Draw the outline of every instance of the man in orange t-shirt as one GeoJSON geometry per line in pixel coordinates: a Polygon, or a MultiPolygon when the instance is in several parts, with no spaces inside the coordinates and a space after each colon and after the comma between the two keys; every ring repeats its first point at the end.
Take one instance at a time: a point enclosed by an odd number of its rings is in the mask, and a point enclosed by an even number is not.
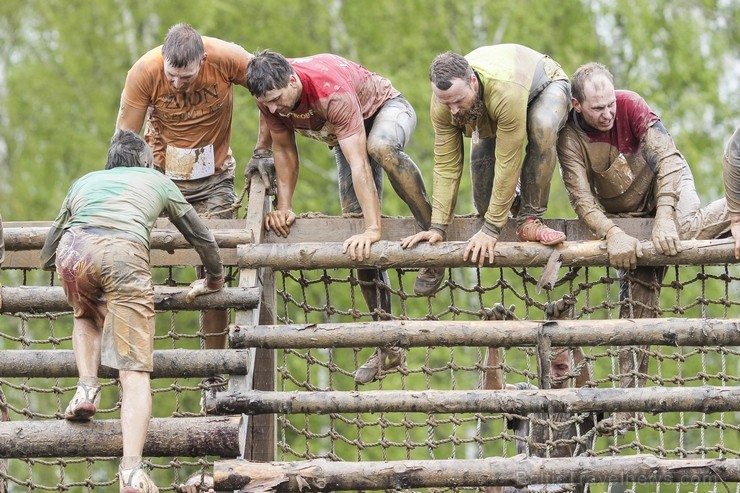
{"type": "MultiPolygon", "coordinates": [[[[246,71],[252,55],[237,44],[201,35],[189,25],[177,24],[170,28],[162,45],[147,52],[129,70],[121,98],[116,128],[140,132],[146,121],[144,136],[154,153],[154,165],[172,179],[200,216],[227,219],[233,218],[237,199],[234,189],[235,160],[230,147],[233,104],[233,86],[237,84],[246,87],[246,71]]],[[[206,335],[205,348],[224,348],[226,344],[227,311],[212,310],[205,313],[203,329],[206,335]]],[[[245,171],[245,175],[271,168],[272,160],[268,133],[260,132],[254,154],[245,171]]]]}

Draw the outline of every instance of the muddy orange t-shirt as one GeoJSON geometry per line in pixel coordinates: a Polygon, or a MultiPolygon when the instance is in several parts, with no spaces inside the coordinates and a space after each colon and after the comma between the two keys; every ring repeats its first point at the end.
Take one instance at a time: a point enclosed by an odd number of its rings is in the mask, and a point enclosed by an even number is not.
{"type": "Polygon", "coordinates": [[[233,83],[246,87],[246,73],[251,54],[236,44],[209,37],[202,37],[207,56],[197,77],[184,92],[175,91],[165,75],[161,45],[142,55],[129,71],[121,98],[121,104],[136,108],[149,110],[145,133],[145,138],[154,151],[154,163],[167,172],[168,148],[170,163],[175,150],[192,150],[196,153],[212,152],[212,162],[216,165],[211,174],[224,172],[223,165],[230,153],[230,145],[233,103],[233,83]]]}

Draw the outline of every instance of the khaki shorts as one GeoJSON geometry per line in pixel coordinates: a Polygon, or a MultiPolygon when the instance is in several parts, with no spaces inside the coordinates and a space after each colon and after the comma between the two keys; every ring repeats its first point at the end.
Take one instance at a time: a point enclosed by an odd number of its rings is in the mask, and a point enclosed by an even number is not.
{"type": "Polygon", "coordinates": [[[228,163],[224,163],[230,170],[203,179],[187,181],[177,180],[175,182],[188,202],[192,205],[199,216],[204,219],[232,219],[236,217],[234,206],[237,198],[234,188],[234,180],[233,169],[236,165],[232,157],[228,163]]]}
{"type": "Polygon", "coordinates": [[[153,343],[155,326],[154,293],[150,269],[149,252],[144,245],[117,237],[90,233],[78,228],[73,228],[64,234],[57,249],[56,268],[68,301],[73,308],[75,318],[86,318],[94,320],[97,327],[103,329],[101,364],[116,369],[152,372],[153,366],[153,343]]]}

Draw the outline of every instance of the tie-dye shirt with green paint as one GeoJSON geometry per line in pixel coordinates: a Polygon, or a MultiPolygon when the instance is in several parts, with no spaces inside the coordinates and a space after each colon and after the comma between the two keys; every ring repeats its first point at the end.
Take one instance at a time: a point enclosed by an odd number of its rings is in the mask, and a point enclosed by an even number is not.
{"type": "Polygon", "coordinates": [[[175,184],[167,177],[154,169],[137,167],[119,167],[111,169],[92,172],[82,177],[72,184],[52,227],[67,229],[75,227],[87,227],[111,230],[112,234],[118,231],[150,248],[150,234],[159,215],[164,211],[170,219],[180,218],[192,208],[175,184]]]}

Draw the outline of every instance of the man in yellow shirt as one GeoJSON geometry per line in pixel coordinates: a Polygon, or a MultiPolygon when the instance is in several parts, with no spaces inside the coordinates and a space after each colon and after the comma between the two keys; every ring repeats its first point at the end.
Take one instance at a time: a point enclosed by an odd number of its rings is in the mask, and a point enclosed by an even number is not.
{"type": "MultiPolygon", "coordinates": [[[[471,156],[471,174],[475,207],[484,220],[484,226],[469,240],[463,256],[482,267],[487,255],[489,263],[493,262],[494,250],[501,228],[505,225],[517,197],[517,187],[521,185],[521,204],[514,207],[517,224],[517,237],[523,241],[536,241],[550,246],[565,241],[565,234],[545,226],[541,220],[546,210],[552,175],[555,168],[557,135],[567,119],[570,100],[570,85],[567,76],[558,63],[547,56],[522,45],[503,44],[478,48],[464,57],[455,53],[447,52],[437,56],[431,65],[430,76],[433,93],[430,112],[435,134],[435,161],[433,182],[432,223],[430,229],[402,239],[402,248],[412,247],[423,240],[434,243],[444,240],[447,227],[452,220],[463,168],[464,137],[472,137],[471,156]]],[[[436,291],[443,278],[443,269],[421,269],[413,289],[420,295],[431,295],[436,291]]]]}

